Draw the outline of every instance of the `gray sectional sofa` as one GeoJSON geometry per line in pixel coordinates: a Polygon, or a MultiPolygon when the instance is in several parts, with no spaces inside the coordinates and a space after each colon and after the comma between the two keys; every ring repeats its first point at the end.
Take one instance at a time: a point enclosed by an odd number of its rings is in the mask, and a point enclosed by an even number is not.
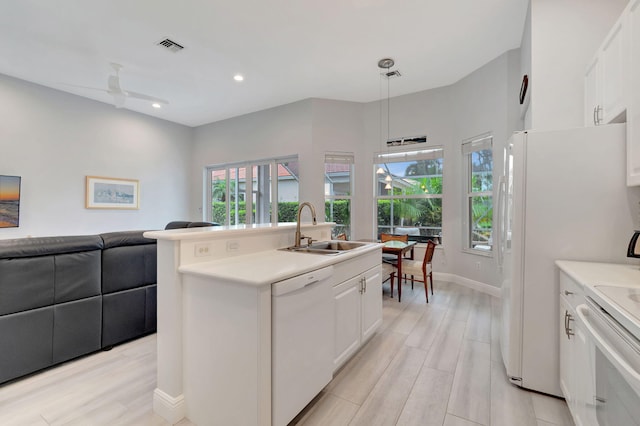
{"type": "Polygon", "coordinates": [[[156,331],[156,241],[144,238],[141,231],[124,231],[98,235],[28,238],[0,240],[0,349],[0,384],[53,365],[151,333],[156,331]]]}

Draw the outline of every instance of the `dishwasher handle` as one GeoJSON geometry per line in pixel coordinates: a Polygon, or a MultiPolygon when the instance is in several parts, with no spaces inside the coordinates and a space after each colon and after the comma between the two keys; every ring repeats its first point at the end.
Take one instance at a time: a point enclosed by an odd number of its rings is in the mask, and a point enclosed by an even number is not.
{"type": "Polygon", "coordinates": [[[327,279],[333,275],[333,266],[330,266],[309,272],[290,278],[278,282],[272,283],[272,296],[275,297],[284,295],[295,291],[327,279]]]}

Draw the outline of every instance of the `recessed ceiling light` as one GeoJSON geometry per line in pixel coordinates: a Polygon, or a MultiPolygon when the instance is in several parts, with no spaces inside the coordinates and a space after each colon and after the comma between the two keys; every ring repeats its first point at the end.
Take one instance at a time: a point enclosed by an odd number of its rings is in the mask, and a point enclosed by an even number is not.
{"type": "Polygon", "coordinates": [[[153,104],[152,102],[152,107],[158,109],[159,109],[163,106],[159,103],[155,102],[153,104]]]}
{"type": "Polygon", "coordinates": [[[240,82],[244,80],[244,77],[240,74],[235,74],[237,75],[233,75],[235,76],[233,77],[235,81],[240,82]]]}

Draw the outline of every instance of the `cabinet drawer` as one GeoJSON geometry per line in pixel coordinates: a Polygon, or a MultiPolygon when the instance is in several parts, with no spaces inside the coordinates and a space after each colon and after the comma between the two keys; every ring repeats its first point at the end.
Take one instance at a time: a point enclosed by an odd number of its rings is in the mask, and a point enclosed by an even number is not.
{"type": "Polygon", "coordinates": [[[374,267],[381,265],[382,258],[381,251],[376,250],[369,253],[338,263],[334,264],[333,279],[334,285],[341,283],[374,267]]]}
{"type": "Polygon", "coordinates": [[[561,296],[564,296],[571,306],[571,307],[575,309],[577,305],[583,302],[584,298],[584,290],[581,284],[578,283],[561,270],[560,272],[560,292],[561,296]]]}

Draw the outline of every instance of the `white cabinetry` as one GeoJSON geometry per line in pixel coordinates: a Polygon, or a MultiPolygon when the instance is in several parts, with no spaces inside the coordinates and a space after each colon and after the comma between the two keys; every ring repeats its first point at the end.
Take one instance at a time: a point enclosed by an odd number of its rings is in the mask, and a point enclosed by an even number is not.
{"type": "Polygon", "coordinates": [[[592,61],[588,65],[585,74],[585,96],[584,122],[586,126],[590,126],[615,122],[627,122],[627,186],[640,186],[640,79],[636,76],[640,76],[640,0],[631,0],[608,34],[592,61]]]}
{"type": "Polygon", "coordinates": [[[630,98],[627,118],[627,185],[632,186],[640,185],[640,77],[640,36],[640,0],[632,0],[626,10],[626,19],[625,24],[627,28],[626,32],[628,39],[628,48],[630,60],[630,68],[628,90],[630,98]]]}
{"type": "Polygon", "coordinates": [[[560,272],[560,310],[559,314],[560,336],[559,346],[560,350],[560,386],[574,420],[576,426],[598,425],[595,416],[595,381],[593,377],[594,348],[592,343],[588,340],[583,326],[577,319],[575,308],[584,301],[583,287],[563,272],[560,272]]]}
{"type": "Polygon", "coordinates": [[[624,113],[626,106],[624,77],[627,70],[625,63],[627,58],[625,49],[626,41],[626,29],[623,25],[624,18],[617,21],[594,58],[587,68],[585,76],[585,125],[590,126],[624,121],[624,113]]]}
{"type": "Polygon", "coordinates": [[[380,325],[382,321],[382,294],[380,256],[379,252],[375,252],[373,256],[368,256],[364,259],[356,259],[336,265],[334,274],[337,284],[333,287],[335,328],[334,341],[334,369],[338,369],[347,360],[370,338],[380,325]],[[353,272],[360,272],[354,276],[344,279],[347,275],[353,275],[353,272]]]}

